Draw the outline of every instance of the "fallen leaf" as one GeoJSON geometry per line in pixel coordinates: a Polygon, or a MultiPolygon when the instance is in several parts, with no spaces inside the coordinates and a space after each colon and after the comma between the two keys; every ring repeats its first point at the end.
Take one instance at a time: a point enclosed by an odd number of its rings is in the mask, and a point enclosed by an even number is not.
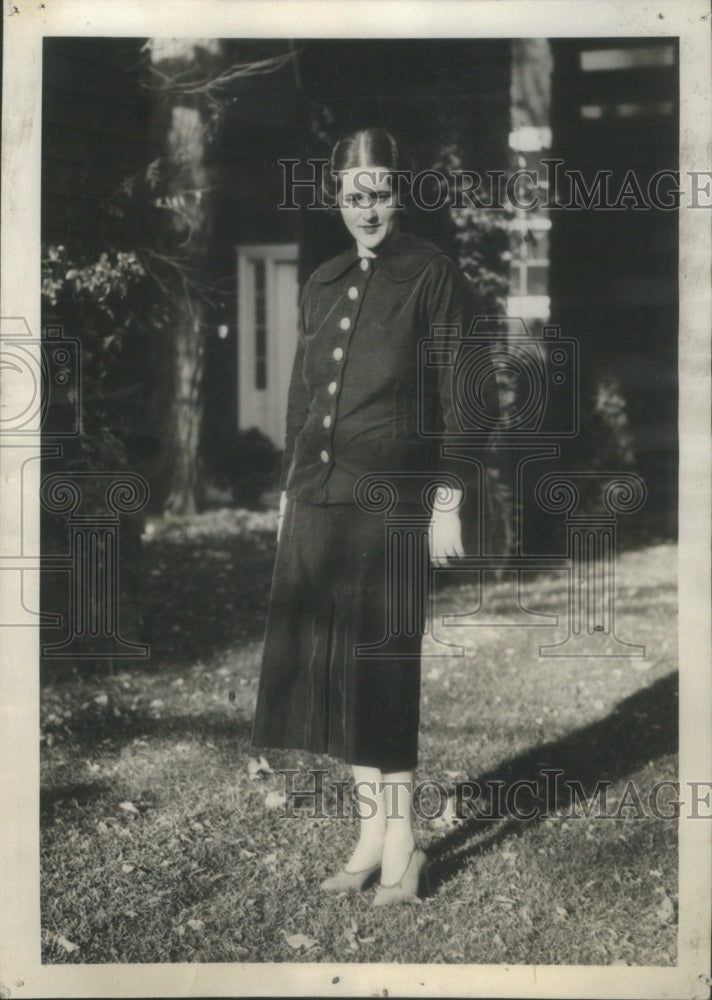
{"type": "Polygon", "coordinates": [[[354,952],[358,951],[358,926],[356,921],[352,920],[349,926],[344,931],[344,936],[347,941],[347,946],[350,951],[354,952]]]}
{"type": "Polygon", "coordinates": [[[309,950],[319,943],[314,939],[308,937],[301,933],[289,935],[284,931],[282,931],[285,937],[286,942],[292,949],[296,950],[300,949],[309,950]]]}
{"type": "Polygon", "coordinates": [[[433,818],[432,825],[437,828],[451,828],[460,825],[464,822],[463,818],[457,815],[457,807],[455,798],[452,796],[447,800],[445,808],[440,816],[433,818]]]}
{"type": "Polygon", "coordinates": [[[119,808],[128,813],[134,815],[139,815],[139,811],[133,803],[129,801],[125,801],[120,803],[119,804],[119,808]]]}
{"type": "Polygon", "coordinates": [[[286,802],[286,795],[283,793],[272,791],[265,796],[264,804],[267,809],[278,809],[283,807],[286,802]]]}
{"type": "Polygon", "coordinates": [[[249,758],[247,768],[249,776],[251,780],[256,780],[266,775],[274,773],[264,756],[260,756],[259,760],[253,758],[249,758]]]}
{"type": "Polygon", "coordinates": [[[659,905],[656,909],[656,916],[660,923],[668,923],[674,919],[675,915],[675,910],[674,905],[670,897],[665,893],[663,896],[659,905]]]}
{"type": "Polygon", "coordinates": [[[69,941],[66,937],[60,935],[55,938],[57,944],[64,950],[68,953],[71,953],[79,949],[78,945],[69,941]]]}

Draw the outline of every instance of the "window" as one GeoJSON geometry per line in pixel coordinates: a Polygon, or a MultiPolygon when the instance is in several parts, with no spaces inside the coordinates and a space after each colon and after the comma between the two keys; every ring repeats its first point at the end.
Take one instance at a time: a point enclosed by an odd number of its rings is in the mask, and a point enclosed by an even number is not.
{"type": "Polygon", "coordinates": [[[669,45],[659,46],[634,46],[627,48],[612,48],[580,51],[580,68],[584,71],[594,71],[625,70],[646,67],[654,67],[673,66],[675,62],[675,51],[673,46],[669,45]]]}
{"type": "Polygon", "coordinates": [[[264,259],[257,259],[252,261],[254,278],[254,313],[255,361],[255,388],[264,391],[267,387],[267,336],[266,313],[266,287],[265,264],[264,259]]]}

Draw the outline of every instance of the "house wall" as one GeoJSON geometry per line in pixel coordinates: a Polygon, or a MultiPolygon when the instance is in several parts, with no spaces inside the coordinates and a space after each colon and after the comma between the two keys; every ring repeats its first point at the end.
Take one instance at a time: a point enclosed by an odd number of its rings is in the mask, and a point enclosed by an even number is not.
{"type": "MultiPolygon", "coordinates": [[[[608,407],[631,436],[636,466],[648,486],[648,500],[641,516],[647,520],[651,534],[675,534],[677,522],[677,457],[678,213],[654,208],[609,210],[598,209],[552,211],[551,276],[552,319],[580,342],[582,383],[585,394],[608,393],[608,407]]],[[[552,156],[564,160],[563,170],[579,169],[590,186],[597,170],[611,170],[610,188],[615,198],[628,171],[632,171],[644,191],[657,170],[678,170],[678,56],[675,38],[555,40],[552,44],[555,65],[552,86],[552,156]]],[[[608,459],[599,446],[583,459],[600,464],[608,459]]]]}
{"type": "MultiPolygon", "coordinates": [[[[454,150],[463,168],[480,171],[507,167],[510,105],[510,46],[506,40],[296,40],[296,63],[250,87],[226,110],[219,143],[212,152],[220,191],[216,219],[213,272],[225,275],[228,260],[234,272],[235,245],[258,243],[298,243],[300,285],[317,265],[345,248],[349,238],[337,214],[324,210],[280,210],[284,180],[278,159],[328,158],[334,141],[353,130],[373,125],[389,128],[407,149],[416,170],[447,162],[447,151],[454,150]]],[[[237,397],[238,331],[232,303],[227,304],[206,344],[207,391],[205,402],[203,450],[209,465],[214,444],[233,432],[239,405],[237,397]],[[217,335],[218,326],[227,326],[227,337],[217,335]]],[[[434,240],[456,258],[457,250],[451,218],[446,210],[411,213],[404,221],[404,228],[434,240]]],[[[290,357],[295,349],[295,327],[278,332],[290,357]]]]}

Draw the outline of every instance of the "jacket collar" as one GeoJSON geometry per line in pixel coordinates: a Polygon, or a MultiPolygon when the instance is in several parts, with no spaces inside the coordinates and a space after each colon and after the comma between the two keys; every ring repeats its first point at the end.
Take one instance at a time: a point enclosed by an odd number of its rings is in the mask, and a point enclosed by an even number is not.
{"type": "MultiPolygon", "coordinates": [[[[373,259],[374,270],[381,271],[394,281],[404,281],[412,279],[424,269],[432,257],[442,252],[438,247],[426,240],[407,234],[399,234],[373,259]]],[[[321,283],[325,284],[335,281],[356,265],[359,260],[355,245],[326,262],[317,269],[315,276],[321,283]]]]}

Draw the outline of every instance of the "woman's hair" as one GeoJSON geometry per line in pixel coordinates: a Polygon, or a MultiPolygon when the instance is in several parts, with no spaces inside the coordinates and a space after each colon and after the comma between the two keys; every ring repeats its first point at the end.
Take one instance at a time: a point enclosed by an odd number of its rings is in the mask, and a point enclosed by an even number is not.
{"type": "MultiPolygon", "coordinates": [[[[378,128],[369,128],[357,131],[338,141],[333,148],[324,184],[327,199],[332,205],[340,190],[342,172],[356,168],[372,168],[376,167],[394,171],[407,171],[406,159],[396,140],[388,131],[378,128]]],[[[408,189],[406,173],[399,183],[399,191],[403,192],[408,189]]]]}

